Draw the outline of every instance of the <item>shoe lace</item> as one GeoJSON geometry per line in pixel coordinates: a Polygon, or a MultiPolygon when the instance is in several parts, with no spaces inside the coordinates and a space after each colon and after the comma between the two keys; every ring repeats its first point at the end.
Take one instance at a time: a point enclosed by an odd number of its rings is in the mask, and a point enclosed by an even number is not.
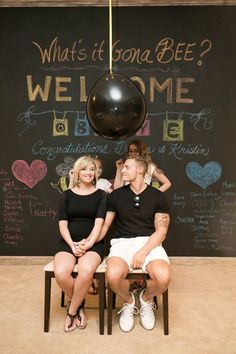
{"type": "Polygon", "coordinates": [[[140,311],[140,315],[146,316],[144,315],[151,316],[153,315],[153,311],[156,310],[156,304],[154,302],[150,301],[145,303],[141,306],[140,311]]]}
{"type": "Polygon", "coordinates": [[[119,310],[117,314],[121,314],[121,316],[127,316],[131,317],[134,315],[132,314],[137,314],[139,313],[139,309],[135,306],[133,304],[125,303],[124,303],[122,308],[119,310]]]}

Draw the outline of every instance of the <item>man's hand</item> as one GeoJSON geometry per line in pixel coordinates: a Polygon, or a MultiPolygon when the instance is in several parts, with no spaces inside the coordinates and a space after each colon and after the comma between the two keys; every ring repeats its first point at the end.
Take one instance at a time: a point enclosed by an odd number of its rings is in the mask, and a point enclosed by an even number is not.
{"type": "Polygon", "coordinates": [[[144,252],[145,251],[140,250],[139,251],[135,253],[132,259],[131,264],[131,268],[136,269],[141,269],[144,263],[146,255],[144,252]]]}

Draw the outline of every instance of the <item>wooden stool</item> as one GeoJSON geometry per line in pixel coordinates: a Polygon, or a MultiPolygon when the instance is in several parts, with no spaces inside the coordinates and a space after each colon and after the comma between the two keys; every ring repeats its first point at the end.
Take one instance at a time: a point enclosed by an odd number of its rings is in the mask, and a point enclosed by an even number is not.
{"type": "MultiPolygon", "coordinates": [[[[114,307],[116,294],[115,293],[114,294],[108,283],[108,306],[107,310],[108,318],[108,327],[107,331],[108,335],[112,335],[112,311],[114,307]]],[[[168,289],[162,294],[163,310],[163,316],[164,334],[167,335],[169,334],[169,325],[168,304],[168,289]]],[[[150,279],[149,274],[144,272],[140,269],[130,271],[127,276],[127,279],[150,279]]]]}
{"type": "MultiPolygon", "coordinates": [[[[105,273],[104,260],[97,268],[94,274],[93,278],[98,280],[98,286],[99,308],[99,332],[102,336],[104,333],[104,319],[105,297],[105,273]]],[[[48,332],[49,330],[50,307],[51,299],[51,279],[55,277],[54,270],[53,261],[51,261],[43,268],[45,273],[45,284],[44,307],[44,332],[48,332]]],[[[78,274],[77,270],[77,266],[76,264],[72,274],[74,278],[78,274]]],[[[61,302],[61,306],[64,305],[64,295],[62,295],[61,302]]]]}

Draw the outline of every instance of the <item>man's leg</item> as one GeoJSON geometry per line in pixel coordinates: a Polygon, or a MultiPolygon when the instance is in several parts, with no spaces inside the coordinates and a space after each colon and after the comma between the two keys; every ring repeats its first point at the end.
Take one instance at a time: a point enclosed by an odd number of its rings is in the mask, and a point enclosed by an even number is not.
{"type": "Polygon", "coordinates": [[[147,288],[145,292],[144,293],[143,298],[146,302],[147,301],[151,300],[155,295],[159,295],[163,293],[168,287],[170,280],[170,267],[169,263],[163,260],[153,260],[148,264],[146,268],[148,273],[149,273],[150,278],[147,282],[147,288]]]}
{"type": "Polygon", "coordinates": [[[119,320],[120,327],[124,332],[128,332],[133,329],[134,323],[134,314],[139,312],[135,306],[135,299],[133,294],[129,292],[129,282],[126,278],[129,269],[128,265],[124,260],[119,257],[110,257],[107,261],[107,276],[109,284],[113,291],[118,295],[124,300],[124,304],[122,308],[118,313],[120,313],[120,322],[119,320]]]}
{"type": "Polygon", "coordinates": [[[140,319],[142,326],[146,329],[152,329],[155,324],[155,317],[154,313],[155,305],[153,302],[153,297],[161,294],[167,289],[170,281],[170,267],[169,263],[163,260],[153,260],[148,264],[146,268],[149,274],[150,278],[147,282],[147,288],[143,290],[140,294],[139,298],[141,307],[140,312],[140,319]]]}
{"type": "Polygon", "coordinates": [[[113,291],[118,295],[127,303],[132,303],[132,298],[130,293],[129,292],[129,282],[126,278],[128,271],[129,270],[128,265],[122,258],[118,257],[110,257],[107,261],[107,276],[109,284],[113,291]]]}

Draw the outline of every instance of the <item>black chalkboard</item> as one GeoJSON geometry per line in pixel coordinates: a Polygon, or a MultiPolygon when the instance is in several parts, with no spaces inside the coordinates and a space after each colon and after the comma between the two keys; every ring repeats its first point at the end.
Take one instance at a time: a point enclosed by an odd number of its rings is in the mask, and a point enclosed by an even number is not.
{"type": "MultiPolygon", "coordinates": [[[[137,134],[149,147],[152,158],[171,180],[173,187],[166,193],[171,207],[171,226],[165,246],[170,256],[236,256],[236,169],[233,156],[236,150],[235,89],[235,33],[236,7],[226,7],[160,7],[114,8],[113,70],[130,77],[143,89],[148,105],[149,115],[144,127],[137,134]]],[[[0,177],[1,194],[0,209],[1,226],[0,241],[1,255],[53,255],[59,235],[57,221],[57,206],[61,191],[66,188],[68,181],[66,175],[74,160],[84,154],[100,155],[104,162],[104,178],[113,179],[115,174],[115,160],[125,155],[127,144],[133,137],[125,141],[107,141],[94,134],[88,124],[85,111],[86,97],[93,83],[108,70],[108,8],[0,8],[1,77],[0,90],[1,124],[0,139],[1,148],[0,177]]]]}

